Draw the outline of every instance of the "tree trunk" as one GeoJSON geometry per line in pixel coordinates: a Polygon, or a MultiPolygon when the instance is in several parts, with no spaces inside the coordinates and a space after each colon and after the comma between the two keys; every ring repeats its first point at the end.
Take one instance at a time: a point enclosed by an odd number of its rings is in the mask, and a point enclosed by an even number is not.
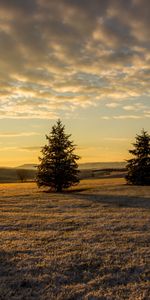
{"type": "Polygon", "coordinates": [[[61,185],[57,186],[56,191],[56,192],[61,193],[62,191],[62,186],[61,185]]]}

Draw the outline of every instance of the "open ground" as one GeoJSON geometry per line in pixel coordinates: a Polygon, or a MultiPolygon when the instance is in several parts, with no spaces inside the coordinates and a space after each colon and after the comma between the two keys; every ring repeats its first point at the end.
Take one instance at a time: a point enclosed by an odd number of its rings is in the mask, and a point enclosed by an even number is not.
{"type": "Polygon", "coordinates": [[[0,300],[7,300],[59,300],[79,299],[92,300],[120,300],[124,299],[137,300],[148,300],[150,296],[149,282],[150,283],[150,214],[150,187],[127,186],[123,178],[118,178],[94,179],[82,180],[79,186],[61,194],[48,193],[43,190],[38,190],[35,183],[1,184],[0,188],[0,300]]]}

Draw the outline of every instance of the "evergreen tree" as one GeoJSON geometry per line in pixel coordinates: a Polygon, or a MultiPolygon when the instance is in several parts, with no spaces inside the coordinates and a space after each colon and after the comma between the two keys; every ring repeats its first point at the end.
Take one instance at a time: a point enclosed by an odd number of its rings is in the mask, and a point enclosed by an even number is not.
{"type": "Polygon", "coordinates": [[[150,136],[146,131],[142,130],[141,135],[136,135],[136,141],[137,142],[133,143],[134,149],[128,151],[135,157],[133,158],[128,160],[127,163],[127,172],[128,172],[126,176],[127,183],[131,184],[140,185],[150,185],[150,136]]]}
{"type": "Polygon", "coordinates": [[[70,142],[70,135],[65,134],[65,127],[59,119],[56,124],[53,126],[51,131],[49,135],[46,135],[46,139],[48,140],[48,145],[43,146],[42,151],[43,156],[39,158],[40,164],[38,167],[37,177],[36,179],[38,187],[45,186],[49,186],[53,190],[57,192],[61,192],[62,190],[78,183],[79,182],[78,175],[79,171],[78,170],[78,165],[76,161],[79,159],[79,156],[74,154],[75,146],[71,140],[70,142]]]}

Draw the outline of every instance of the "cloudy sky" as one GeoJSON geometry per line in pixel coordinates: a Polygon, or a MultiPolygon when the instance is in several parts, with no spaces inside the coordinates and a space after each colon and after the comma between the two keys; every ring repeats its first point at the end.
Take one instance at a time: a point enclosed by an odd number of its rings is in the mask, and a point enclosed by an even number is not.
{"type": "Polygon", "coordinates": [[[46,143],[45,134],[51,131],[51,127],[59,117],[66,126],[66,132],[72,134],[72,138],[77,145],[77,153],[82,156],[82,162],[93,161],[121,161],[128,157],[128,152],[136,134],[143,128],[149,132],[150,126],[150,39],[150,0],[144,0],[44,0],[0,0],[0,165],[15,166],[24,163],[36,163],[40,151],[40,147],[46,143]]]}

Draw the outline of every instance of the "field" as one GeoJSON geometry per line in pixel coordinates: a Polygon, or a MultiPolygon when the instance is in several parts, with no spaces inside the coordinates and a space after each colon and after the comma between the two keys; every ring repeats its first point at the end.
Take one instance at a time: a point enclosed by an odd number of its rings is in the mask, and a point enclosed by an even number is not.
{"type": "Polygon", "coordinates": [[[7,300],[54,300],[71,300],[75,299],[96,300],[120,300],[124,299],[137,300],[148,300],[150,296],[150,290],[149,286],[150,280],[150,214],[150,187],[134,187],[126,185],[123,178],[94,179],[82,180],[79,186],[62,194],[48,193],[38,189],[34,183],[24,183],[0,184],[0,191],[0,300],[7,300]]]}

